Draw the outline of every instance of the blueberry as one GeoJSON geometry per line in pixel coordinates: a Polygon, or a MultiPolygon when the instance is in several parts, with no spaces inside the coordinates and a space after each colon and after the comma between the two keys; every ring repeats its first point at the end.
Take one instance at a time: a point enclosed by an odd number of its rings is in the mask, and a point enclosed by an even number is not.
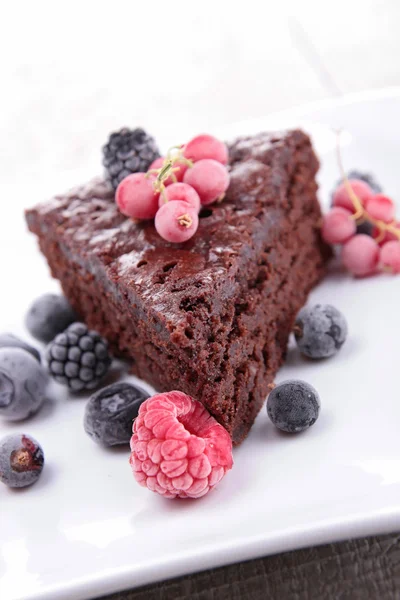
{"type": "Polygon", "coordinates": [[[368,221],[365,221],[357,225],[356,232],[358,234],[364,234],[368,235],[372,237],[375,227],[372,223],[368,221]]]}
{"type": "Polygon", "coordinates": [[[60,333],[73,322],[77,320],[76,314],[64,296],[53,294],[45,294],[35,300],[29,309],[25,321],[26,327],[33,337],[43,342],[47,343],[54,339],[56,335],[60,333]]]}
{"type": "Polygon", "coordinates": [[[9,348],[13,347],[20,348],[28,352],[40,363],[41,359],[40,354],[38,350],[17,337],[12,334],[8,333],[0,334],[0,348],[9,348]]]}
{"type": "Polygon", "coordinates": [[[275,387],[268,396],[267,405],[267,411],[270,419],[277,428],[285,432],[294,433],[300,432],[308,428],[314,424],[319,416],[320,408],[320,400],[317,391],[309,384],[300,380],[288,380],[275,387]]]}
{"type": "Polygon", "coordinates": [[[343,315],[334,307],[330,305],[317,304],[311,307],[306,307],[301,310],[296,319],[294,330],[297,344],[302,354],[310,358],[317,359],[329,357],[335,354],[341,347],[346,339],[348,330],[347,323],[343,315]]]}
{"type": "Polygon", "coordinates": [[[93,440],[102,445],[109,446],[128,443],[132,434],[132,420],[137,417],[140,405],[148,398],[148,394],[143,390],[129,383],[116,383],[108,386],[100,390],[91,396],[86,406],[84,421],[84,427],[86,432],[93,440]]]}
{"type": "Polygon", "coordinates": [[[37,411],[41,406],[44,401],[48,378],[45,370],[31,354],[20,348],[0,348],[0,416],[12,421],[24,419],[37,411]]]}
{"type": "Polygon", "coordinates": [[[10,435],[0,440],[0,481],[12,488],[20,488],[28,486],[36,482],[40,476],[44,465],[44,455],[41,446],[31,437],[24,434],[10,435]]]}

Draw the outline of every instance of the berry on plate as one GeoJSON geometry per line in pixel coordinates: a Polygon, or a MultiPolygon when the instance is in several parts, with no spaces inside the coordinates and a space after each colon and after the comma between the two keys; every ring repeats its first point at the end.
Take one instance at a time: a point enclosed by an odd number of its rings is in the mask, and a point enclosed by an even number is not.
{"type": "Polygon", "coordinates": [[[28,311],[25,318],[25,325],[32,336],[41,341],[47,343],[51,341],[57,334],[61,332],[78,318],[65,296],[49,293],[39,297],[33,302],[28,311]]]}
{"type": "Polygon", "coordinates": [[[321,231],[322,237],[327,243],[334,244],[342,244],[352,237],[356,231],[356,224],[351,212],[341,207],[338,206],[331,209],[324,217],[321,231]]]}
{"type": "Polygon", "coordinates": [[[159,157],[159,151],[153,138],[142,129],[138,128],[132,130],[124,128],[119,131],[111,134],[107,143],[103,148],[103,162],[106,172],[106,176],[115,190],[118,185],[124,178],[133,173],[147,171],[152,162],[159,157]]]}
{"type": "Polygon", "coordinates": [[[201,202],[204,206],[217,200],[222,199],[229,185],[229,174],[225,166],[213,159],[201,159],[185,172],[184,178],[184,182],[192,186],[196,191],[200,197],[201,202]]]}
{"type": "Polygon", "coordinates": [[[116,193],[115,200],[121,213],[129,217],[136,219],[143,219],[145,220],[154,218],[158,208],[159,192],[155,191],[153,186],[154,176],[148,176],[144,173],[135,173],[124,178],[118,186],[116,193]]]}
{"type": "Polygon", "coordinates": [[[318,418],[320,410],[320,401],[318,393],[312,385],[300,380],[288,380],[276,386],[270,393],[267,400],[267,409],[268,415],[274,425],[280,430],[291,433],[298,433],[312,426],[318,418]]]}
{"type": "Polygon", "coordinates": [[[195,162],[196,162],[202,159],[212,159],[224,165],[228,164],[228,150],[226,144],[214,137],[208,134],[200,134],[192,139],[184,146],[183,153],[184,157],[195,162]]]}
{"type": "Polygon", "coordinates": [[[393,241],[395,240],[386,242],[381,248],[380,251],[380,261],[385,270],[391,271],[393,273],[400,273],[400,241],[393,241]]]}
{"type": "Polygon", "coordinates": [[[182,201],[186,202],[196,209],[198,213],[201,205],[199,196],[192,186],[184,183],[175,183],[168,186],[160,196],[159,199],[159,208],[165,204],[170,201],[182,201]]]}
{"type": "Polygon", "coordinates": [[[0,440],[0,481],[11,488],[22,488],[33,484],[38,480],[42,472],[44,464],[44,456],[42,448],[32,437],[22,434],[14,434],[6,437],[0,440]]]}
{"type": "MultiPolygon", "coordinates": [[[[343,182],[335,189],[333,196],[333,205],[342,207],[352,212],[355,212],[354,203],[348,192],[347,187],[345,182],[343,182]]],[[[373,192],[369,185],[363,181],[359,180],[348,180],[349,185],[360,201],[363,207],[365,207],[369,199],[373,197],[373,192]]]]}
{"type": "Polygon", "coordinates": [[[93,394],[86,405],[84,420],[84,428],[87,434],[96,442],[105,446],[110,446],[129,443],[132,433],[132,424],[134,419],[138,416],[138,412],[141,405],[149,396],[145,391],[138,387],[128,383],[123,382],[112,384],[104,388],[93,394]]]}
{"type": "Polygon", "coordinates": [[[342,346],[346,339],[348,331],[347,323],[342,313],[332,306],[327,304],[317,304],[310,307],[304,307],[299,313],[296,319],[294,328],[295,336],[298,347],[302,354],[310,358],[315,359],[327,358],[334,355],[342,346]]]}
{"type": "Polygon", "coordinates": [[[25,350],[18,347],[4,347],[0,349],[0,417],[10,421],[15,421],[24,419],[32,415],[38,411],[42,405],[44,400],[48,382],[48,377],[45,370],[35,357],[25,350]]]}
{"type": "Polygon", "coordinates": [[[231,438],[227,432],[208,412],[200,402],[179,391],[172,392],[158,394],[147,400],[141,405],[138,416],[134,423],[131,441],[131,452],[130,462],[135,479],[141,485],[167,498],[198,498],[208,493],[233,466],[231,438]]]}
{"type": "Polygon", "coordinates": [[[379,247],[375,240],[369,236],[364,234],[357,234],[344,244],[341,255],[341,259],[344,266],[353,274],[360,277],[372,274],[376,271],[379,260],[379,247]]]}
{"type": "Polygon", "coordinates": [[[16,336],[10,333],[4,333],[0,335],[0,348],[19,348],[24,350],[31,354],[40,364],[41,358],[39,351],[16,336]]]}
{"type": "Polygon", "coordinates": [[[62,333],[58,335],[46,349],[46,357],[50,375],[58,382],[66,385],[73,391],[80,391],[84,389],[92,389],[96,387],[102,378],[106,375],[111,364],[111,358],[108,351],[108,343],[97,332],[88,330],[87,326],[82,323],[73,323],[62,333]]]}
{"type": "Polygon", "coordinates": [[[193,236],[197,230],[199,221],[198,216],[198,210],[186,202],[182,201],[168,202],[159,208],[155,218],[155,227],[160,236],[168,242],[177,243],[185,242],[193,236]]]}

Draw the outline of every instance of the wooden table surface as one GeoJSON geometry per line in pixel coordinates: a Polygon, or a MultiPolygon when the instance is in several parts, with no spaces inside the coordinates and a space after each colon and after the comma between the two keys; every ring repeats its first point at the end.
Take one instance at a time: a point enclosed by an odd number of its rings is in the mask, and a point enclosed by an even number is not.
{"type": "MultiPolygon", "coordinates": [[[[312,101],[356,91],[400,84],[400,4],[399,0],[273,1],[249,0],[245,2],[205,0],[196,3],[177,0],[171,3],[119,0],[110,3],[70,0],[67,4],[40,0],[27,3],[8,3],[3,9],[0,40],[0,64],[2,76],[2,93],[0,97],[0,150],[3,185],[18,185],[21,178],[49,194],[60,190],[46,188],[47,174],[51,170],[53,178],[72,185],[78,172],[99,173],[100,149],[110,131],[125,125],[142,125],[157,136],[176,142],[177,131],[198,132],[312,101]]],[[[293,552],[189,576],[108,597],[113,600],[182,599],[319,599],[363,600],[400,598],[400,555],[399,536],[394,534],[293,552]]]]}

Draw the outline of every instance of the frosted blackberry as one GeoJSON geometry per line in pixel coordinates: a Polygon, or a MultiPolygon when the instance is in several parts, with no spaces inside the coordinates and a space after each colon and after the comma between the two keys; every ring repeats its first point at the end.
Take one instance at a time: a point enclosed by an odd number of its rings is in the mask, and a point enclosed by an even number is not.
{"type": "Polygon", "coordinates": [[[318,304],[313,306],[303,308],[299,313],[296,319],[294,330],[296,341],[301,353],[310,358],[315,359],[327,358],[335,354],[342,346],[346,339],[348,331],[347,323],[343,315],[334,306],[318,304]]]}
{"type": "Polygon", "coordinates": [[[300,380],[288,380],[276,386],[269,395],[267,401],[267,408],[268,416],[276,427],[284,432],[295,433],[300,432],[308,428],[314,424],[319,416],[320,408],[320,400],[317,391],[309,384],[300,380]]]}
{"type": "Polygon", "coordinates": [[[105,168],[107,178],[115,189],[124,178],[133,173],[140,172],[146,172],[154,160],[158,158],[160,154],[154,139],[142,129],[138,128],[132,130],[124,128],[119,131],[111,134],[107,143],[103,148],[103,164],[105,168]]]}
{"type": "Polygon", "coordinates": [[[140,388],[128,383],[123,382],[112,384],[96,392],[89,400],[86,406],[84,421],[84,427],[86,432],[94,441],[106,446],[111,446],[121,444],[128,444],[132,435],[132,430],[133,420],[138,416],[138,412],[141,405],[148,397],[148,394],[140,388]]]}
{"type": "Polygon", "coordinates": [[[18,434],[16,435],[10,435],[0,440],[0,481],[9,487],[14,488],[21,488],[31,485],[37,481],[42,472],[44,464],[44,455],[41,446],[31,437],[24,434],[18,434]]]}
{"type": "Polygon", "coordinates": [[[26,315],[25,324],[32,336],[41,341],[47,343],[51,341],[57,334],[62,332],[69,325],[77,320],[77,316],[67,300],[64,296],[56,294],[48,293],[37,298],[30,307],[26,315]]]}
{"type": "Polygon", "coordinates": [[[71,390],[76,391],[95,388],[108,371],[111,364],[111,358],[108,351],[108,343],[97,332],[88,330],[87,326],[82,323],[73,323],[62,333],[57,335],[49,345],[46,351],[46,356],[49,372],[57,382],[68,386],[71,390]]]}

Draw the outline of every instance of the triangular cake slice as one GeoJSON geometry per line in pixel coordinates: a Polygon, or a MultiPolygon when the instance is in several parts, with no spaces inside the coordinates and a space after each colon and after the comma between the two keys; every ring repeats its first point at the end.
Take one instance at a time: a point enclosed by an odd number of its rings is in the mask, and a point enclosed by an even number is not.
{"type": "Polygon", "coordinates": [[[309,291],[321,277],[329,250],[320,240],[319,229],[321,216],[315,179],[319,163],[304,132],[297,130],[280,134],[262,134],[237,140],[229,145],[231,184],[224,200],[201,210],[199,229],[192,239],[181,245],[169,244],[159,237],[152,222],[135,223],[119,213],[107,183],[97,180],[28,211],[27,219],[30,230],[38,235],[41,249],[70,302],[91,328],[96,329],[108,339],[115,353],[132,359],[134,373],[161,391],[179,389],[200,400],[227,430],[236,445],[245,437],[262,405],[275,374],[282,363],[295,316],[306,300],[309,291]]]}

